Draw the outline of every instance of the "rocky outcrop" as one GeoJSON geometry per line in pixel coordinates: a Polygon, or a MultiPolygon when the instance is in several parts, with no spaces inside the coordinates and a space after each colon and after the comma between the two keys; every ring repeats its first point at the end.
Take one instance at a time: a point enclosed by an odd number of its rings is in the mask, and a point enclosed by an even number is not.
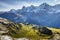
{"type": "Polygon", "coordinates": [[[13,38],[7,35],[0,35],[0,40],[30,40],[26,38],[13,38]]]}
{"type": "Polygon", "coordinates": [[[0,18],[0,34],[7,33],[8,31],[7,27],[6,29],[7,25],[4,25],[10,23],[10,21],[8,21],[8,20],[4,18],[0,18]]]}

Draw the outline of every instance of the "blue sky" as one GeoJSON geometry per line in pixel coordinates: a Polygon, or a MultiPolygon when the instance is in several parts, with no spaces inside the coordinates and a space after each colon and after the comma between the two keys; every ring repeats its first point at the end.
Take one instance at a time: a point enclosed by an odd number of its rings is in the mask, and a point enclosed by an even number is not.
{"type": "Polygon", "coordinates": [[[7,11],[11,9],[20,9],[24,6],[27,6],[25,7],[32,5],[38,6],[39,5],[46,2],[47,3],[51,5],[60,4],[60,0],[0,0],[0,11],[7,11]]]}

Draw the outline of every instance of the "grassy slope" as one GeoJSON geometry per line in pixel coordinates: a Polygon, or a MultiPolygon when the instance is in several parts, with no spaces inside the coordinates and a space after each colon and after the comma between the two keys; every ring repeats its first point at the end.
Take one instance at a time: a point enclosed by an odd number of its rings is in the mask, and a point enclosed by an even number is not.
{"type": "MultiPolygon", "coordinates": [[[[32,25],[29,25],[21,24],[22,26],[22,28],[17,31],[15,35],[14,33],[9,34],[13,37],[18,38],[30,38],[32,40],[38,40],[43,39],[47,40],[53,35],[49,36],[44,34],[39,33],[37,28],[36,30],[32,29],[32,25]]],[[[55,37],[53,38],[57,37],[55,35],[58,33],[56,32],[60,33],[60,29],[52,28],[47,28],[51,30],[52,30],[53,34],[55,37]]]]}
{"type": "Polygon", "coordinates": [[[60,33],[60,29],[54,28],[47,28],[53,31],[54,33],[58,33],[56,32],[60,33]]]}

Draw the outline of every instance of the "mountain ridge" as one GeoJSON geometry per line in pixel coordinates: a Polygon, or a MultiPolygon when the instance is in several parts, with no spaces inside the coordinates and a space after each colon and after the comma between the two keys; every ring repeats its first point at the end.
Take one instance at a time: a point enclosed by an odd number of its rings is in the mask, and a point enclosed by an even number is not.
{"type": "Polygon", "coordinates": [[[49,4],[45,3],[42,4],[38,6],[34,6],[32,5],[28,7],[23,6],[23,8],[21,9],[16,10],[14,9],[9,10],[11,11],[0,13],[0,17],[5,18],[12,21],[16,23],[21,23],[19,22],[23,23],[36,24],[40,26],[40,25],[53,27],[60,28],[60,18],[59,20],[60,16],[60,8],[59,10],[60,7],[54,6],[50,6],[49,4]]]}

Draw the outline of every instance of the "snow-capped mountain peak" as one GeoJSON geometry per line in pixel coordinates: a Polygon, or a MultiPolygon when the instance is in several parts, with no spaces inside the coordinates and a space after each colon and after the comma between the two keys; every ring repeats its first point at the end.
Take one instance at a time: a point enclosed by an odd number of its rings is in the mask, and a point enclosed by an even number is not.
{"type": "Polygon", "coordinates": [[[0,17],[2,17],[17,23],[21,22],[24,23],[34,24],[38,25],[49,26],[54,26],[52,27],[60,28],[60,8],[59,10],[60,6],[50,6],[49,4],[45,3],[41,4],[40,6],[36,6],[32,5],[27,7],[23,6],[22,9],[18,9],[18,10],[13,9],[7,12],[1,13],[0,11],[0,17]]]}

